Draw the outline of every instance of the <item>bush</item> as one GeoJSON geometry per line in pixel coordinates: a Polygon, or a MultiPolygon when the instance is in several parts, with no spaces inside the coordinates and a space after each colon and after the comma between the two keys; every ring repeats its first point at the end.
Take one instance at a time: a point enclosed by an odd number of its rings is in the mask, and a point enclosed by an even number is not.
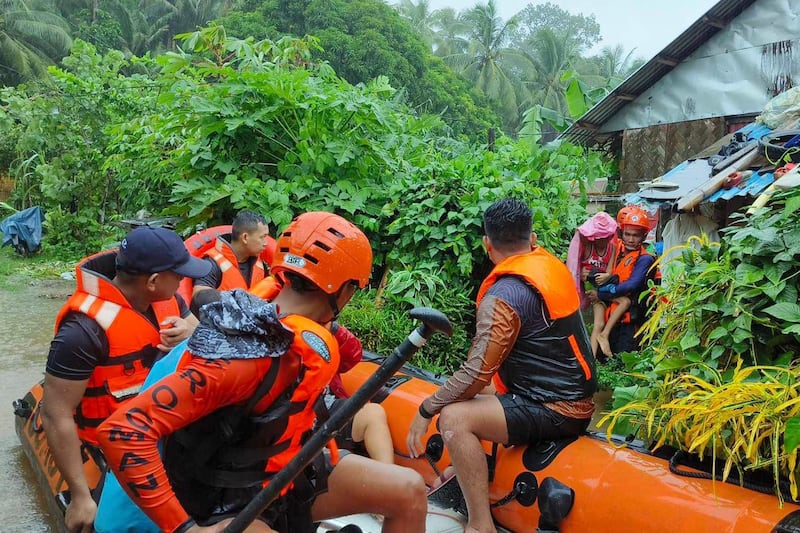
{"type": "MultiPolygon", "coordinates": [[[[359,337],[365,349],[387,357],[397,347],[418,324],[414,322],[407,316],[407,312],[415,306],[411,304],[385,304],[377,307],[375,303],[377,290],[358,291],[350,303],[343,311],[339,321],[359,337]]],[[[438,333],[413,357],[411,363],[416,366],[439,373],[451,374],[465,359],[471,343],[471,335],[468,331],[469,322],[464,320],[467,314],[463,308],[451,309],[444,306],[435,306],[449,317],[453,326],[453,336],[448,338],[438,333]]]]}

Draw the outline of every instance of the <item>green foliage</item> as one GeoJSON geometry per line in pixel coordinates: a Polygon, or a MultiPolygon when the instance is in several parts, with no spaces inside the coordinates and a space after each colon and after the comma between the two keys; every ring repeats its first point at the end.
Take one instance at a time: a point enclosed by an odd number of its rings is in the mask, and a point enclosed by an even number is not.
{"type": "Polygon", "coordinates": [[[464,136],[473,140],[484,138],[489,127],[497,125],[498,119],[489,108],[485,99],[471,89],[471,85],[443,65],[441,60],[432,58],[429,47],[391,7],[378,0],[334,0],[325,2],[304,0],[295,2],[268,1],[255,8],[252,2],[240,2],[223,20],[223,24],[233,23],[229,30],[237,35],[276,39],[281,35],[315,35],[322,48],[314,52],[313,61],[327,61],[339,75],[353,85],[366,84],[378,77],[386,77],[392,86],[400,90],[396,97],[406,101],[410,106],[423,112],[440,115],[454,136],[464,136]]]}
{"type": "Polygon", "coordinates": [[[0,122],[14,125],[17,133],[15,156],[11,169],[17,181],[13,199],[19,206],[40,205],[48,216],[46,227],[50,244],[81,248],[86,252],[96,251],[107,223],[119,217],[127,205],[143,205],[148,201],[147,187],[122,192],[116,175],[103,168],[108,155],[106,126],[127,117],[141,114],[152,105],[153,101],[142,88],[151,85],[152,81],[140,76],[125,76],[121,72],[132,63],[115,50],[101,57],[92,45],[77,40],[71,55],[63,60],[63,68],[50,68],[50,84],[16,89],[7,88],[0,92],[0,122]]]}
{"type": "Polygon", "coordinates": [[[624,364],[619,356],[610,359],[606,364],[597,364],[598,382],[598,390],[613,391],[620,388],[632,386],[636,384],[636,380],[627,372],[624,364]]]}
{"type": "Polygon", "coordinates": [[[495,152],[465,150],[460,146],[440,149],[436,154],[430,154],[419,171],[400,177],[388,192],[392,200],[385,205],[381,214],[388,220],[384,232],[390,243],[386,260],[390,266],[433,261],[441,266],[446,280],[456,280],[463,285],[475,273],[479,282],[481,266],[486,270],[486,261],[479,237],[482,233],[482,214],[491,203],[506,196],[515,196],[526,201],[533,209],[533,224],[540,243],[559,254],[563,254],[572,231],[585,217],[585,210],[571,193],[573,184],[590,182],[604,173],[600,156],[565,143],[553,149],[534,149],[501,140],[495,152]]]}
{"type": "MultiPolygon", "coordinates": [[[[746,365],[787,365],[800,358],[800,308],[797,304],[800,244],[800,214],[797,209],[799,193],[794,190],[753,216],[735,215],[733,220],[737,223],[726,231],[721,246],[701,242],[699,248],[689,245],[681,249],[680,257],[670,262],[664,274],[669,283],[657,290],[658,303],[645,327],[645,340],[655,340],[657,368],[673,370],[700,364],[714,371],[723,372],[736,366],[740,360],[746,365]]],[[[709,370],[695,370],[708,379],[709,370]]]]}
{"type": "Polygon", "coordinates": [[[24,257],[15,252],[11,246],[0,247],[0,286],[4,290],[14,290],[28,284],[33,280],[56,279],[62,272],[71,272],[74,268],[74,261],[60,256],[55,256],[46,250],[32,256],[24,257]]]}
{"type": "MultiPolygon", "coordinates": [[[[354,332],[362,342],[365,349],[387,356],[399,345],[418,324],[408,318],[407,313],[415,304],[384,305],[375,306],[376,292],[372,291],[358,291],[350,303],[343,310],[339,321],[354,332]]],[[[463,301],[454,304],[446,299],[446,292],[430,303],[449,317],[454,327],[453,335],[449,338],[442,335],[434,335],[424,349],[416,354],[410,364],[439,373],[452,373],[465,359],[471,343],[471,337],[466,330],[467,318],[463,301]]]]}

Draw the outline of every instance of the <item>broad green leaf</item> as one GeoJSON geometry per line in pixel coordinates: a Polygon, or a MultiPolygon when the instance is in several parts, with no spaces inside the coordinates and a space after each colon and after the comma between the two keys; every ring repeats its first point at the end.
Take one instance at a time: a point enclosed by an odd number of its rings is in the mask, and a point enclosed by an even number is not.
{"type": "Polygon", "coordinates": [[[656,365],[654,370],[658,374],[662,374],[675,371],[684,368],[690,364],[688,360],[684,358],[669,358],[663,360],[656,365]]]}
{"type": "Polygon", "coordinates": [[[696,333],[690,331],[683,336],[680,341],[680,346],[682,350],[687,350],[700,344],[700,339],[696,333]]]}
{"type": "Polygon", "coordinates": [[[784,437],[784,453],[791,453],[800,443],[800,417],[794,417],[787,420],[785,424],[784,437]]]}
{"type": "Polygon", "coordinates": [[[794,303],[782,302],[773,305],[763,310],[763,312],[779,319],[789,322],[800,323],[800,305],[794,303]]]}
{"type": "Polygon", "coordinates": [[[708,340],[711,341],[724,337],[729,335],[729,331],[723,327],[719,326],[712,330],[708,336],[708,340]]]}

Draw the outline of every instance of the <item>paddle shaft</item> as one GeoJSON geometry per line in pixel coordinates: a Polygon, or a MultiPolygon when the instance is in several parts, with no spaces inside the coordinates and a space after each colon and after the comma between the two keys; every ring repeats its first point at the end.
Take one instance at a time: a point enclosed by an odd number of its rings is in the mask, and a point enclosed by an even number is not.
{"type": "Polygon", "coordinates": [[[408,336],[393,352],[348,400],[316,431],[291,461],[273,477],[270,481],[236,517],[225,529],[223,533],[240,533],[275,500],[283,489],[312,462],[328,443],[347,423],[429,338],[436,331],[423,323],[408,336]]]}

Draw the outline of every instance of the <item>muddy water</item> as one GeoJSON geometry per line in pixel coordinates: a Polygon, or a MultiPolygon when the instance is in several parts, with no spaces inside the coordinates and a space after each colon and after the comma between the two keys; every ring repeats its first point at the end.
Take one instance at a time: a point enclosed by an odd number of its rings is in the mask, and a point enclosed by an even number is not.
{"type": "Polygon", "coordinates": [[[23,397],[31,385],[42,378],[54,320],[58,310],[74,286],[74,282],[58,280],[54,281],[38,282],[14,278],[14,288],[10,289],[0,279],[0,531],[12,533],[45,532],[57,532],[55,521],[48,515],[47,508],[35,480],[33,472],[22,450],[14,429],[14,417],[11,404],[13,400],[23,397]]]}

